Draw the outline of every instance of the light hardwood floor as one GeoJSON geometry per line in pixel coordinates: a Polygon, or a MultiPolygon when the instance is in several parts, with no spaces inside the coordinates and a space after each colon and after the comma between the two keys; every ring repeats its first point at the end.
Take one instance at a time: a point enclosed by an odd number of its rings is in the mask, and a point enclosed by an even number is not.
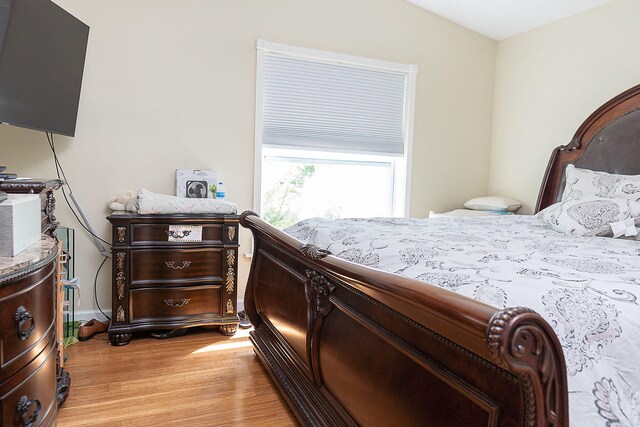
{"type": "Polygon", "coordinates": [[[215,330],[201,330],[193,329],[185,336],[163,340],[157,340],[146,336],[134,337],[129,345],[118,347],[110,346],[106,334],[101,334],[86,342],[73,345],[67,349],[68,358],[65,367],[71,374],[71,390],[67,400],[59,410],[57,427],[95,426],[297,426],[298,423],[254,352],[246,330],[241,330],[233,337],[223,337],[215,330]]]}

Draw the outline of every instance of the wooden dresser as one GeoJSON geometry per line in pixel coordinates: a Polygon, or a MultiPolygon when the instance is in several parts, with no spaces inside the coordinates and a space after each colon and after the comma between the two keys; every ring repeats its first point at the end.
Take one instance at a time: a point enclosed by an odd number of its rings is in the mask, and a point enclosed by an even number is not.
{"type": "Polygon", "coordinates": [[[196,326],[218,326],[221,334],[231,335],[236,332],[239,321],[237,314],[237,283],[238,231],[239,216],[235,215],[141,215],[117,212],[107,218],[112,224],[113,232],[112,239],[112,317],[109,329],[109,337],[113,345],[123,345],[129,343],[132,332],[147,330],[170,330],[196,326]]]}
{"type": "Polygon", "coordinates": [[[58,245],[54,239],[46,237],[14,257],[0,257],[0,426],[10,427],[17,426],[46,426],[54,424],[58,406],[58,400],[64,400],[68,391],[68,382],[60,397],[57,383],[60,375],[58,369],[56,337],[56,281],[58,245]]]}

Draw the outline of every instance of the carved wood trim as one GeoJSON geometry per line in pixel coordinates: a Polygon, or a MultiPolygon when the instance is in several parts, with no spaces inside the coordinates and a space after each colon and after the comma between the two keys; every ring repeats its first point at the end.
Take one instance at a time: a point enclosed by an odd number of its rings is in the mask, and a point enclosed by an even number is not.
{"type": "Polygon", "coordinates": [[[39,194],[43,192],[44,190],[53,192],[61,187],[65,183],[61,180],[57,179],[46,180],[24,179],[17,178],[19,179],[0,181],[0,190],[8,193],[39,194]]]}
{"type": "Polygon", "coordinates": [[[125,266],[126,252],[117,252],[116,255],[116,291],[118,300],[124,300],[124,295],[126,282],[126,278],[124,270],[125,266]]]}
{"type": "Polygon", "coordinates": [[[123,271],[124,269],[126,254],[125,252],[118,252],[116,255],[116,266],[118,270],[119,271],[123,271]]]}
{"type": "Polygon", "coordinates": [[[227,236],[229,241],[232,242],[234,241],[236,232],[236,227],[234,226],[228,226],[227,229],[227,236]]]}
{"type": "Polygon", "coordinates": [[[109,333],[109,338],[112,345],[120,346],[125,345],[129,343],[131,339],[131,333],[121,332],[117,332],[119,333],[109,333]]]}
{"type": "Polygon", "coordinates": [[[237,330],[238,326],[237,324],[227,324],[223,325],[219,325],[219,331],[222,335],[231,336],[235,334],[237,330]]]}
{"type": "Polygon", "coordinates": [[[492,369],[495,374],[507,378],[513,382],[519,381],[515,375],[492,363],[441,335],[381,303],[368,295],[356,289],[347,286],[343,288],[372,304],[386,311],[392,315],[400,319],[409,326],[417,329],[427,334],[442,343],[448,346],[453,351],[459,352],[476,363],[480,363],[486,368],[492,369]]]}
{"type": "Polygon", "coordinates": [[[486,340],[494,362],[519,375],[525,401],[525,425],[530,427],[542,425],[568,425],[568,413],[566,367],[560,343],[548,324],[533,310],[521,307],[503,309],[494,315],[487,328],[486,340]]]}
{"type": "Polygon", "coordinates": [[[336,285],[324,276],[311,269],[306,269],[305,272],[307,278],[308,278],[305,289],[307,299],[310,304],[312,311],[313,318],[317,318],[319,315],[326,316],[331,311],[332,305],[329,300],[329,295],[336,289],[336,285]]]}
{"type": "Polygon", "coordinates": [[[235,262],[236,258],[234,250],[227,250],[226,257],[227,264],[226,285],[226,292],[230,294],[234,292],[235,286],[235,262]]]}
{"type": "Polygon", "coordinates": [[[116,230],[117,234],[117,239],[119,243],[121,243],[125,242],[126,236],[126,227],[122,226],[118,226],[116,230]]]}
{"type": "Polygon", "coordinates": [[[47,253],[41,260],[29,266],[19,270],[12,273],[7,273],[6,275],[0,276],[0,284],[9,283],[7,282],[18,280],[29,275],[45,266],[50,263],[52,259],[58,256],[57,251],[57,245],[53,244],[50,248],[46,249],[47,253]]]}
{"type": "Polygon", "coordinates": [[[44,205],[43,213],[48,219],[50,223],[56,222],[57,219],[54,214],[56,206],[56,201],[54,196],[52,192],[47,192],[46,199],[44,205]]]}
{"type": "Polygon", "coordinates": [[[311,269],[306,269],[305,272],[307,279],[305,283],[305,296],[308,304],[307,309],[308,329],[306,346],[308,354],[311,360],[311,367],[314,379],[318,386],[322,385],[322,377],[319,359],[319,335],[326,316],[331,312],[333,305],[330,301],[330,294],[336,289],[336,285],[323,275],[311,269]]]}
{"type": "Polygon", "coordinates": [[[233,267],[229,267],[227,271],[226,280],[226,290],[229,294],[233,293],[235,287],[234,282],[235,284],[235,273],[233,267]]]}
{"type": "Polygon", "coordinates": [[[226,305],[226,314],[233,314],[235,313],[234,304],[232,300],[233,299],[228,299],[226,305]]]}
{"type": "Polygon", "coordinates": [[[315,245],[309,243],[307,244],[301,245],[300,250],[305,257],[315,260],[321,259],[331,254],[331,252],[327,250],[321,248],[315,245]]]}
{"type": "Polygon", "coordinates": [[[228,266],[230,267],[234,266],[235,262],[235,251],[233,250],[228,250],[226,256],[228,266]]]}
{"type": "Polygon", "coordinates": [[[116,320],[118,322],[124,322],[125,320],[125,315],[123,307],[120,304],[117,309],[116,320]]]}

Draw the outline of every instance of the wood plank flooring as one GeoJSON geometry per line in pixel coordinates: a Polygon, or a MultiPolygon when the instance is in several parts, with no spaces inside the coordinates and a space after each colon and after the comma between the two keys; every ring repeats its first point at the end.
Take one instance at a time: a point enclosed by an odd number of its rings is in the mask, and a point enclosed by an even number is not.
{"type": "Polygon", "coordinates": [[[99,426],[298,426],[297,421],[254,352],[246,330],[241,330],[233,337],[222,337],[216,330],[192,329],[185,336],[163,340],[154,339],[144,335],[134,337],[129,345],[116,348],[110,345],[106,334],[98,335],[89,341],[70,346],[67,350],[68,357],[65,367],[71,374],[71,390],[67,400],[59,410],[57,427],[99,426]]]}

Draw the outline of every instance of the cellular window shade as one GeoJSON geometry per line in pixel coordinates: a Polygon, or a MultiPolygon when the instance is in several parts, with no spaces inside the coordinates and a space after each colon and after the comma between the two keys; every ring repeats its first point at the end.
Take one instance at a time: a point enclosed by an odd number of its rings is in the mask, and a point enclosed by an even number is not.
{"type": "Polygon", "coordinates": [[[404,151],[404,128],[406,73],[315,61],[265,52],[263,60],[263,144],[269,145],[335,151],[378,153],[402,155],[404,151]]]}

